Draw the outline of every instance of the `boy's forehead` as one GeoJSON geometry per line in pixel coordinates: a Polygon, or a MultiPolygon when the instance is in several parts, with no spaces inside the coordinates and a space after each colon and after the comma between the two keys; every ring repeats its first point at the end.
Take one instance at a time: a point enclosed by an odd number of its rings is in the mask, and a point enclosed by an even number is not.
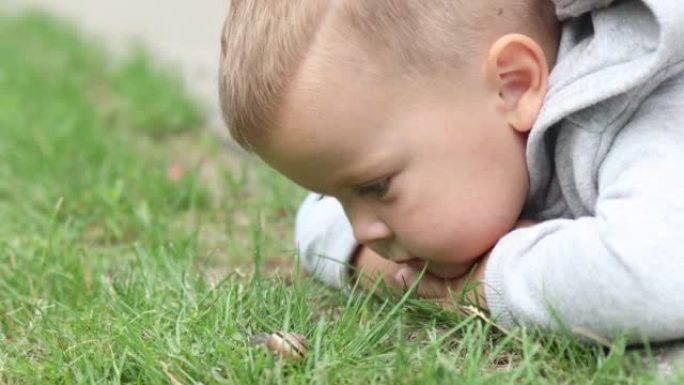
{"type": "Polygon", "coordinates": [[[312,47],[287,88],[272,128],[264,137],[256,152],[274,168],[299,184],[312,190],[323,192],[319,187],[332,188],[363,175],[365,171],[379,166],[391,156],[386,151],[397,138],[396,120],[406,108],[407,102],[426,90],[412,92],[417,88],[404,83],[397,82],[389,70],[381,69],[378,63],[365,55],[352,44],[339,40],[336,34],[323,31],[312,47]]]}
{"type": "Polygon", "coordinates": [[[302,61],[293,79],[291,86],[305,88],[311,90],[318,88],[326,90],[349,82],[353,82],[368,86],[376,86],[390,78],[388,69],[383,68],[379,61],[371,57],[350,39],[346,39],[333,28],[323,26],[302,61]]]}
{"type": "Polygon", "coordinates": [[[327,23],[321,29],[286,88],[281,109],[311,105],[329,101],[330,105],[342,110],[349,107],[343,97],[350,96],[356,101],[363,101],[362,107],[373,114],[372,118],[377,118],[378,111],[379,105],[383,104],[385,108],[394,107],[418,96],[444,92],[443,88],[466,87],[461,71],[454,71],[448,75],[434,73],[421,75],[407,70],[403,65],[378,52],[373,53],[359,46],[355,39],[343,36],[338,29],[332,28],[327,23]]]}
{"type": "Polygon", "coordinates": [[[380,166],[384,159],[388,158],[388,147],[381,145],[381,138],[378,131],[365,131],[359,130],[345,131],[338,127],[333,127],[328,130],[307,125],[291,126],[286,129],[280,128],[270,133],[269,138],[258,147],[257,152],[266,163],[298,184],[311,190],[329,194],[352,183],[359,183],[358,179],[368,170],[380,166]]]}
{"type": "Polygon", "coordinates": [[[395,106],[397,91],[390,80],[378,69],[376,64],[361,55],[352,56],[345,44],[334,43],[329,46],[316,45],[307,56],[286,90],[275,120],[275,129],[295,132],[303,140],[311,140],[318,135],[331,136],[338,131],[349,132],[353,127],[368,131],[384,124],[387,116],[395,106]],[[339,49],[335,48],[336,44],[344,47],[339,49]]]}
{"type": "Polygon", "coordinates": [[[322,192],[318,186],[335,187],[348,179],[348,174],[356,174],[357,162],[371,162],[370,154],[379,154],[381,138],[395,104],[392,95],[386,88],[368,78],[353,79],[353,70],[342,63],[325,71],[310,74],[302,73],[301,81],[297,82],[289,89],[274,126],[264,138],[258,152],[267,163],[299,184],[311,189],[322,192]]]}

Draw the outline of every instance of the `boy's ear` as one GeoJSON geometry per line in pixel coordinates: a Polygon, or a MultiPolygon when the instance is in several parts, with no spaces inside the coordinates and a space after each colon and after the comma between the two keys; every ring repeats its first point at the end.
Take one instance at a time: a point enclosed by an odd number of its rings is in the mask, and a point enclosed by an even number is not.
{"type": "Polygon", "coordinates": [[[485,64],[485,77],[489,91],[495,92],[499,108],[512,128],[520,132],[526,132],[531,129],[539,113],[547,90],[549,72],[548,65],[543,50],[535,41],[526,36],[519,34],[508,34],[497,40],[490,48],[485,64]]]}

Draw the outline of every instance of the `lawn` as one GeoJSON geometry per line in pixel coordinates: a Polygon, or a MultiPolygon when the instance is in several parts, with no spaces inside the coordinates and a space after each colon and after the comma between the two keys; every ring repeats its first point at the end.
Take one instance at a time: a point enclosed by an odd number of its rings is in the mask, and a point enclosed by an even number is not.
{"type": "Polygon", "coordinates": [[[356,291],[348,295],[328,289],[298,271],[291,229],[296,206],[305,193],[249,157],[232,154],[202,127],[201,113],[172,71],[158,67],[141,48],[124,57],[114,57],[67,25],[39,13],[16,17],[0,17],[0,383],[13,384],[464,384],[609,384],[657,383],[651,363],[620,343],[608,348],[581,344],[571,337],[553,336],[530,330],[499,331],[484,317],[443,312],[429,302],[408,298],[383,299],[356,291]],[[309,353],[299,364],[279,359],[251,343],[253,336],[280,330],[300,333],[309,339],[309,353]]]}

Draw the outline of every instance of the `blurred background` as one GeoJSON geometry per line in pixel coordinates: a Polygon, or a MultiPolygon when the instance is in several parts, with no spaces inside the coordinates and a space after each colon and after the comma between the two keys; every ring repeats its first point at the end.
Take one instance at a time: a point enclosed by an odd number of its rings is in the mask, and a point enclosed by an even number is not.
{"type": "Polygon", "coordinates": [[[311,295],[290,302],[289,279],[294,273],[293,215],[304,192],[250,157],[230,150],[217,103],[217,78],[220,35],[227,3],[223,0],[186,1],[120,0],[0,0],[0,384],[68,384],[254,383],[229,368],[241,369],[252,330],[279,330],[283,320],[307,322],[303,312],[292,310],[311,295]]]}
{"type": "Polygon", "coordinates": [[[66,20],[89,35],[106,44],[108,49],[116,53],[130,49],[132,45],[141,44],[154,55],[156,60],[180,73],[192,96],[199,100],[205,110],[207,127],[227,140],[227,134],[221,121],[217,98],[216,79],[218,68],[219,40],[228,0],[205,0],[199,1],[177,0],[0,0],[0,9],[4,8],[9,13],[22,12],[26,10],[41,10],[66,20]]]}

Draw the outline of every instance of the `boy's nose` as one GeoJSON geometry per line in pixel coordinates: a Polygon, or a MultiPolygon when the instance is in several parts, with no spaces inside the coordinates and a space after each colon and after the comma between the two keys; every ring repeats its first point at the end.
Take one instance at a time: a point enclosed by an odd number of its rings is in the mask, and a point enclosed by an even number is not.
{"type": "Polygon", "coordinates": [[[358,242],[365,245],[369,245],[376,242],[387,239],[391,237],[391,231],[385,223],[369,211],[363,210],[356,210],[348,216],[353,229],[354,236],[358,242]]]}

